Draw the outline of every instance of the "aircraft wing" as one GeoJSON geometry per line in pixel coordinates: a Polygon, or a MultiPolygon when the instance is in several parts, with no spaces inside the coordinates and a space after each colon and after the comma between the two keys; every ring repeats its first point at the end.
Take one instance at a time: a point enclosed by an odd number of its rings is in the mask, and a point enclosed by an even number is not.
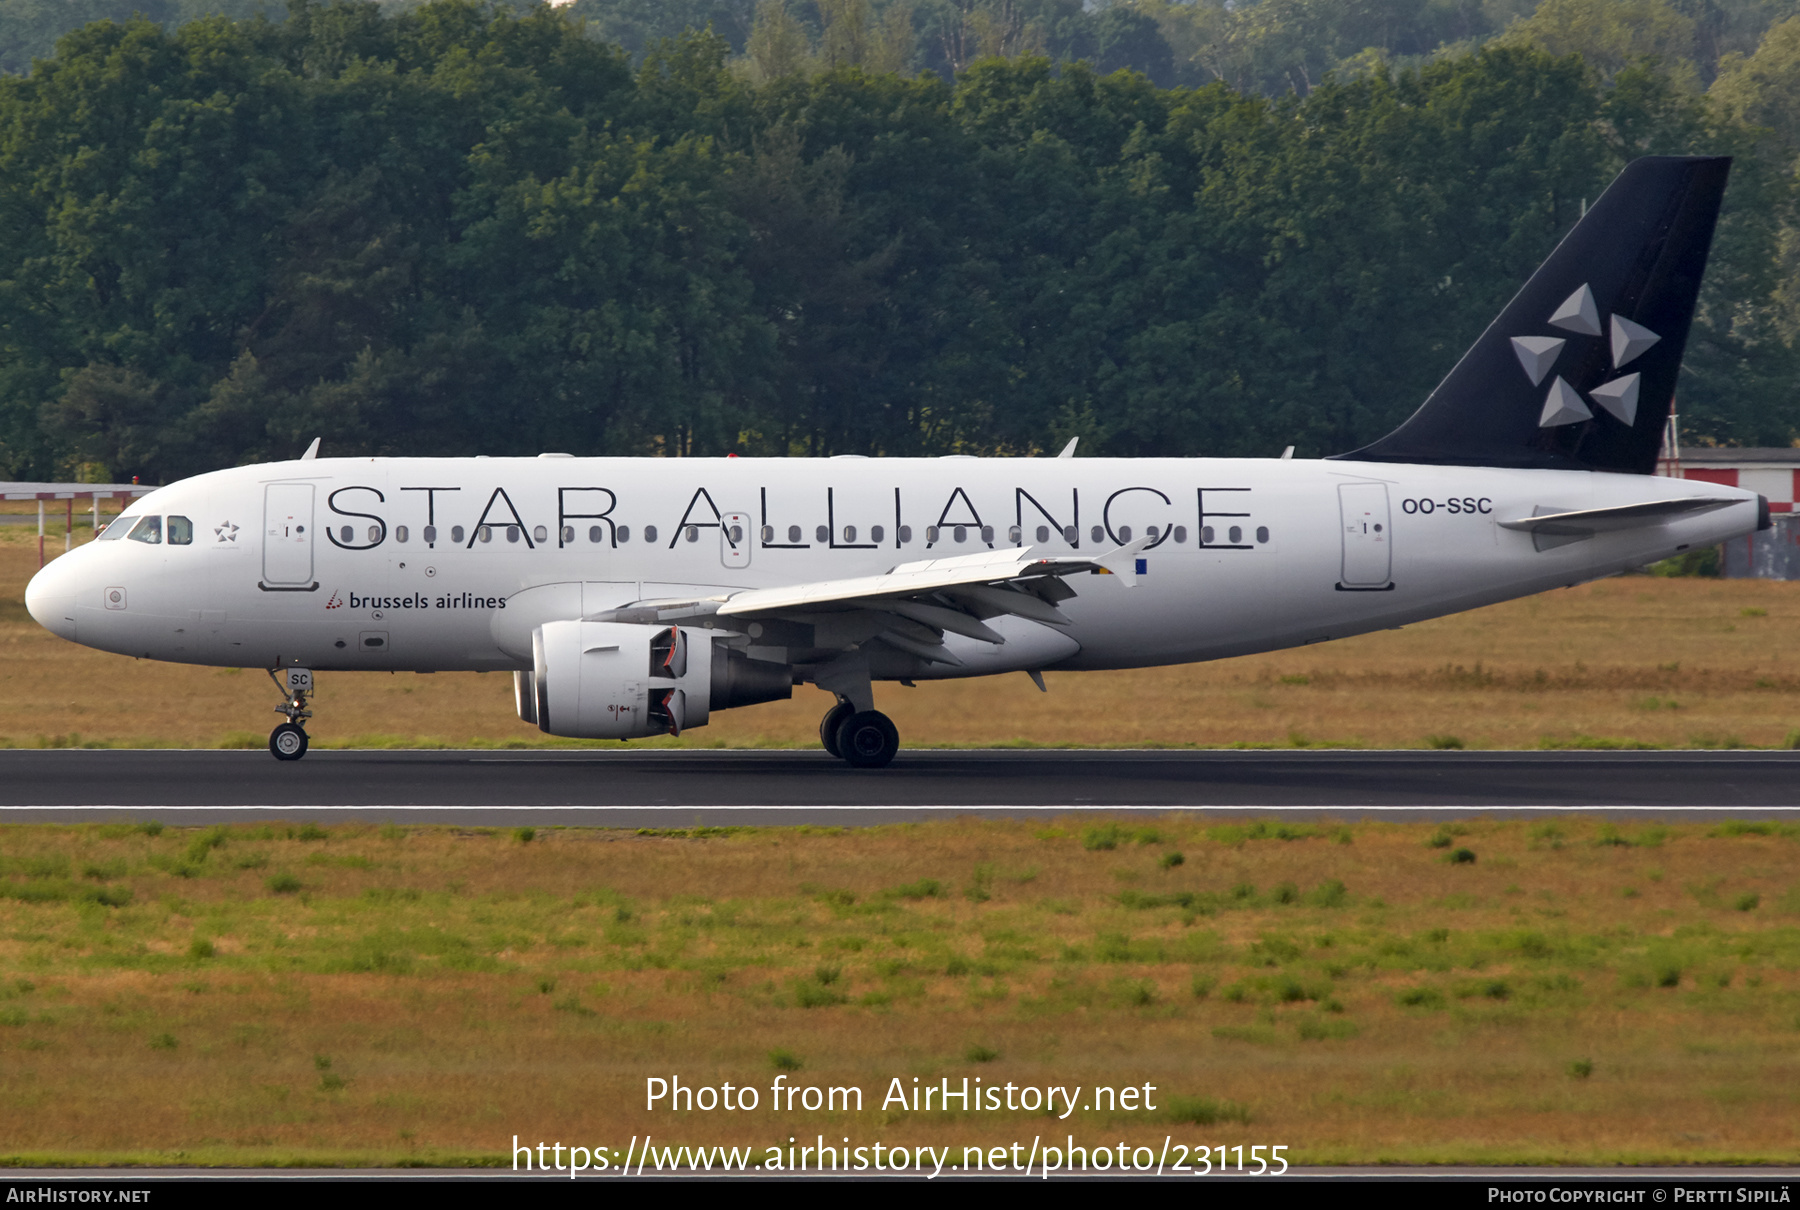
{"type": "Polygon", "coordinates": [[[1075,573],[1095,572],[1117,576],[1128,588],[1136,585],[1136,559],[1153,541],[1146,536],[1091,557],[1042,557],[1028,547],[900,564],[882,574],[720,594],[703,600],[646,601],[609,612],[603,620],[665,623],[716,617],[764,622],[762,643],[789,646],[792,658],[819,660],[873,640],[928,661],[952,665],[966,663],[943,644],[947,632],[999,647],[1007,639],[986,622],[1008,615],[1058,627],[1070,622],[1056,604],[1077,594],[1062,579],[1075,573]],[[788,623],[799,624],[801,634],[786,638],[794,629],[788,623]]]}
{"type": "Polygon", "coordinates": [[[1092,558],[1035,557],[1029,547],[902,564],[881,575],[747,591],[730,596],[717,612],[726,616],[753,617],[795,610],[887,599],[907,599],[948,589],[1003,584],[1024,579],[1097,571],[1118,575],[1129,586],[1135,586],[1135,558],[1151,541],[1147,536],[1092,558]]]}
{"type": "Polygon", "coordinates": [[[1711,511],[1745,502],[1740,498],[1688,497],[1582,510],[1548,512],[1541,515],[1498,522],[1500,527],[1517,531],[1558,535],[1581,535],[1635,528],[1656,524],[1676,517],[1711,511]]]}

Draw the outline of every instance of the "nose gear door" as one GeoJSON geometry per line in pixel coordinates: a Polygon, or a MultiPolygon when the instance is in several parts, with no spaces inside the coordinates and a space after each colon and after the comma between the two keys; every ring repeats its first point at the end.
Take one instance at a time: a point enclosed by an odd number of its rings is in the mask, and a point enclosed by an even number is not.
{"type": "Polygon", "coordinates": [[[266,486],[265,501],[262,589],[276,591],[310,591],[319,587],[313,579],[314,526],[313,521],[315,485],[308,483],[277,483],[266,486]]]}

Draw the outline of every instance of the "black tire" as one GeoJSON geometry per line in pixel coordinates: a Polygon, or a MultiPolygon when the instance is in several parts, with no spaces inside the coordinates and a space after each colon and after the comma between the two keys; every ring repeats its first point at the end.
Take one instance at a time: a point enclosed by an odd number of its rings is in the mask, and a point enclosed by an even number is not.
{"type": "Polygon", "coordinates": [[[291,723],[284,723],[276,727],[271,733],[269,739],[269,749],[276,759],[284,761],[294,761],[302,758],[308,750],[309,740],[305,731],[298,725],[291,723]]]}
{"type": "Polygon", "coordinates": [[[838,745],[838,732],[844,723],[856,712],[850,703],[840,702],[823,716],[820,726],[820,740],[827,752],[835,757],[842,758],[843,754],[838,745]]]}
{"type": "Polygon", "coordinates": [[[855,712],[841,724],[837,733],[837,747],[840,757],[856,768],[880,768],[889,764],[898,751],[899,741],[897,729],[890,719],[879,711],[855,712]]]}

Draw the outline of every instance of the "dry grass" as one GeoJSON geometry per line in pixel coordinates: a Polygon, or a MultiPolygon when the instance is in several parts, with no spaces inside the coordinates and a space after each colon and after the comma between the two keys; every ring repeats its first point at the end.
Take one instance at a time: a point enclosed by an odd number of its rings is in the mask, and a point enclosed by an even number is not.
{"type": "Polygon", "coordinates": [[[500,1163],[512,1137],[623,1146],[634,1137],[763,1145],[803,1133],[889,1144],[992,1145],[1072,1133],[1080,1143],[1287,1143],[1296,1162],[1791,1162],[1800,1035],[1800,901],[1793,829],[1767,825],[1614,829],[1598,822],[1316,826],[1217,824],[1191,816],[1125,823],[1073,818],[1054,824],[959,821],[900,827],[637,834],[616,831],[250,827],[195,829],[21,826],[0,830],[0,1134],[8,1162],[500,1163]],[[964,1077],[1026,1085],[1156,1085],[1158,1113],[962,1114],[881,1111],[889,1079],[964,1077]],[[863,1087],[863,1112],[719,1113],[644,1112],[646,1077],[769,1087],[780,1062],[796,1083],[863,1087]],[[1170,1120],[1174,1098],[1211,1099],[1248,1116],[1203,1127],[1170,1120]]]}
{"type": "MultiPolygon", "coordinates": [[[[1602,744],[1668,747],[1786,746],[1800,728],[1800,584],[1629,576],[1356,639],[1204,665],[1115,673],[1049,674],[1050,694],[1040,695],[1023,675],[876,690],[909,746],[1076,745],[1316,746],[1522,748],[1602,744]]],[[[35,538],[18,527],[0,527],[0,745],[260,746],[274,721],[275,692],[260,672],[150,665],[73,646],[39,629],[22,609],[23,586],[35,566],[35,538]]],[[[318,745],[387,746],[543,743],[547,737],[513,717],[510,679],[502,674],[325,674],[313,731],[318,745]]],[[[681,742],[697,746],[813,745],[827,698],[802,689],[792,701],[728,712],[681,742]]]]}

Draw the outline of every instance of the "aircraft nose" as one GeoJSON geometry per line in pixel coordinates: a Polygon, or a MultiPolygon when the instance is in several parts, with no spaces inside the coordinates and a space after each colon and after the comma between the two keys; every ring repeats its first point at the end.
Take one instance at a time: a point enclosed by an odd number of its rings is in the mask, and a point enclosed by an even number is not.
{"type": "Polygon", "coordinates": [[[66,556],[45,566],[30,580],[25,593],[25,603],[28,611],[38,623],[60,637],[73,641],[76,636],[75,610],[77,573],[66,556]]]}

